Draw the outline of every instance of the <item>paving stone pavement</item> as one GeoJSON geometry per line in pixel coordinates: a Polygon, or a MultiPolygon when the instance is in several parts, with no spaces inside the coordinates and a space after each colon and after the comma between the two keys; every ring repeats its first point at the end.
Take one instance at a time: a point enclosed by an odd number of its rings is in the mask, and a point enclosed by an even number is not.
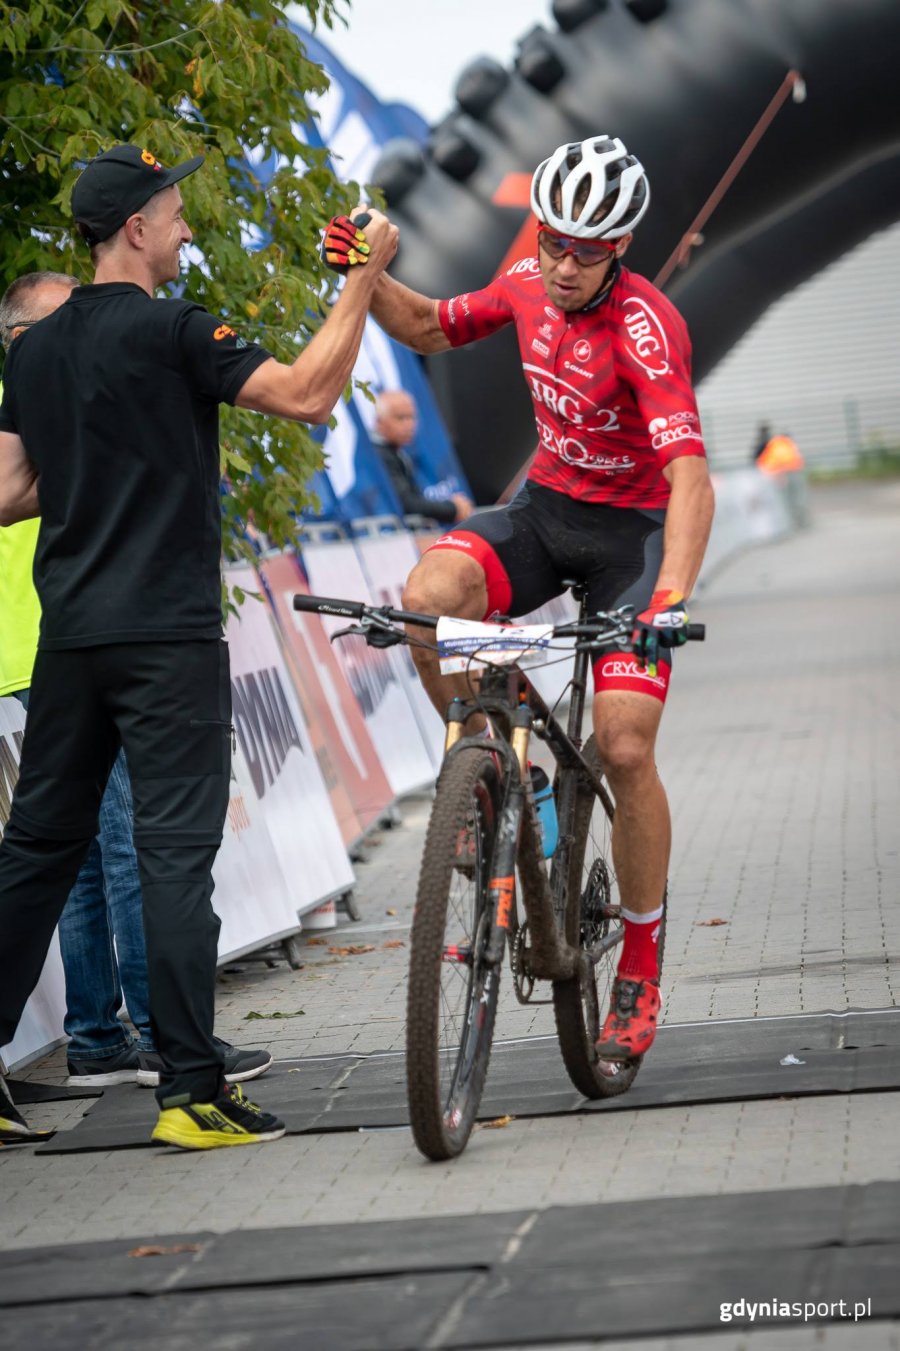
{"type": "MultiPolygon", "coordinates": [[[[892,687],[900,653],[900,483],[816,489],[813,527],[792,538],[747,553],[724,568],[703,591],[692,614],[708,626],[708,642],[679,651],[658,760],[672,802],[674,830],[664,1016],[669,1023],[896,1005],[900,975],[900,726],[892,687]]],[[[897,1097],[874,1093],[515,1121],[507,1129],[477,1132],[464,1156],[452,1165],[428,1165],[418,1157],[405,1130],[288,1137],[272,1147],[189,1156],[148,1149],[37,1157],[29,1148],[0,1150],[0,1185],[4,1199],[0,1248],[181,1231],[397,1218],[557,1204],[838,1184],[900,1178],[897,1097]]],[[[245,962],[219,977],[217,1031],[239,1045],[267,1044],[278,1058],[396,1049],[403,1045],[408,927],[430,797],[423,794],[402,803],[402,827],[380,833],[357,871],[361,921],[311,939],[302,971],[245,962]],[[330,950],[351,944],[372,948],[353,956],[330,950]]],[[[806,1328],[787,1330],[765,1346],[896,1347],[896,1332],[831,1327],[826,1340],[806,1328]]],[[[507,980],[497,1024],[498,1040],[553,1032],[551,1009],[517,1005],[507,980]]],[[[33,1125],[66,1127],[80,1118],[83,1102],[29,1107],[33,1125]]],[[[27,1073],[43,1081],[62,1081],[65,1056],[60,1051],[27,1073]]],[[[751,1344],[757,1332],[691,1340],[715,1348],[751,1344]]],[[[265,1078],[252,1086],[264,1106],[265,1078]]],[[[644,1346],[681,1347],[681,1338],[644,1346]]]]}

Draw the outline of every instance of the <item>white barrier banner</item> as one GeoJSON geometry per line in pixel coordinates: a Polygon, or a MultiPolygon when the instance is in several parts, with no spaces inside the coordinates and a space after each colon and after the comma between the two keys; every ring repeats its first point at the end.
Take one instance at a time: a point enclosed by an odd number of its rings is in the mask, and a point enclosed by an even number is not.
{"type": "Polygon", "coordinates": [[[277,870],[287,894],[287,908],[277,904],[275,911],[295,916],[352,887],[355,877],[266,603],[256,599],[261,583],[250,568],[229,570],[226,580],[249,594],[237,617],[231,616],[227,628],[231,660],[233,719],[236,731],[235,788],[228,819],[259,821],[268,838],[267,852],[254,846],[241,871],[228,866],[245,831],[234,832],[227,851],[223,849],[216,864],[217,907],[225,925],[226,899],[232,933],[241,932],[244,949],[265,939],[259,882],[268,884],[275,904],[277,870]],[[264,869],[261,878],[253,871],[256,858],[264,869]]]}
{"type": "Polygon", "coordinates": [[[716,497],[716,506],[711,533],[699,579],[701,584],[733,553],[752,544],[790,534],[794,527],[782,487],[775,476],[766,475],[754,467],[713,473],[712,480],[716,497]]]}
{"type": "MultiPolygon", "coordinates": [[[[409,678],[403,660],[405,653],[403,648],[378,649],[368,647],[362,638],[349,637],[334,643],[334,650],[363,713],[370,735],[394,794],[399,795],[421,787],[434,779],[434,762],[424,740],[408,694],[409,678]]],[[[304,544],[301,559],[309,579],[311,593],[375,603],[354,544],[349,541],[304,544]]],[[[322,621],[329,635],[346,626],[348,622],[323,615],[322,621]]]]}
{"type": "MultiPolygon", "coordinates": [[[[408,576],[421,557],[411,534],[405,532],[359,538],[354,542],[375,604],[402,608],[402,593],[408,576]]],[[[409,699],[431,759],[434,772],[438,772],[443,756],[444,734],[443,720],[433,707],[420,682],[408,648],[404,646],[395,649],[409,699]]]]}
{"type": "Polygon", "coordinates": [[[394,796],[370,736],[357,701],[347,681],[337,655],[317,615],[295,610],[292,602],[296,593],[308,594],[308,583],[294,554],[267,557],[261,566],[289,667],[297,683],[297,689],[345,844],[350,846],[388,809],[394,796]]]}
{"type": "MultiPolygon", "coordinates": [[[[27,1004],[15,1036],[7,1046],[0,1048],[0,1066],[8,1071],[34,1058],[37,1054],[49,1050],[63,1039],[63,1022],[66,1008],[64,976],[57,938],[55,934],[38,983],[27,1004]]],[[[18,777],[19,757],[25,723],[25,709],[17,699],[0,697],[0,839],[7,819],[13,790],[18,777]]]]}

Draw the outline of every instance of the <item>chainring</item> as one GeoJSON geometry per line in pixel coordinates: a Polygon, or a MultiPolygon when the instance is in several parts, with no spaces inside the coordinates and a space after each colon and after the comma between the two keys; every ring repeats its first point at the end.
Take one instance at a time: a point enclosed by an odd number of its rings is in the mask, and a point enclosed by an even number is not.
{"type": "Polygon", "coordinates": [[[531,1002],[535,986],[535,979],[530,970],[530,950],[528,946],[528,922],[523,920],[518,926],[512,948],[511,965],[516,995],[519,1002],[524,1004],[531,1002]]]}

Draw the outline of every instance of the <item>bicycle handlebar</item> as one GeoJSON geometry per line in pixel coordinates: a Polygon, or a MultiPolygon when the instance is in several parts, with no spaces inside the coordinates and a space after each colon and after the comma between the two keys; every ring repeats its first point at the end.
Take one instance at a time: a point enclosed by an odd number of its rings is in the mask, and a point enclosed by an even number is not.
{"type": "Polygon", "coordinates": [[[435,628],[439,619],[435,616],[394,609],[388,606],[372,607],[360,602],[301,594],[294,594],[293,605],[294,610],[330,615],[343,618],[362,619],[366,617],[373,617],[389,623],[405,623],[424,627],[435,628]]]}
{"type": "MultiPolygon", "coordinates": [[[[395,609],[389,606],[373,607],[357,601],[303,594],[294,594],[293,605],[294,610],[357,620],[369,619],[377,621],[383,626],[394,624],[411,624],[419,627],[436,628],[438,621],[436,616],[395,609]]],[[[597,625],[589,622],[580,624],[576,622],[563,624],[555,627],[553,636],[590,638],[598,636],[597,625]]],[[[687,627],[686,636],[688,641],[705,641],[705,623],[690,623],[687,627]]]]}

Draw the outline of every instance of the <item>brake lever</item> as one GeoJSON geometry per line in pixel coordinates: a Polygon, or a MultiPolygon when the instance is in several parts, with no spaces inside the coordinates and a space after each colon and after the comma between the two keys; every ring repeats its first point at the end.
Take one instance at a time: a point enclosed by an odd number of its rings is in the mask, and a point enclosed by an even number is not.
{"type": "Polygon", "coordinates": [[[328,639],[332,644],[335,640],[349,635],[354,636],[367,636],[367,629],[359,625],[354,624],[332,633],[328,639]]]}
{"type": "Polygon", "coordinates": [[[401,643],[405,640],[405,635],[392,627],[389,621],[376,613],[367,615],[363,624],[354,624],[336,631],[330,637],[330,643],[345,636],[363,636],[368,646],[383,649],[401,643]]]}

